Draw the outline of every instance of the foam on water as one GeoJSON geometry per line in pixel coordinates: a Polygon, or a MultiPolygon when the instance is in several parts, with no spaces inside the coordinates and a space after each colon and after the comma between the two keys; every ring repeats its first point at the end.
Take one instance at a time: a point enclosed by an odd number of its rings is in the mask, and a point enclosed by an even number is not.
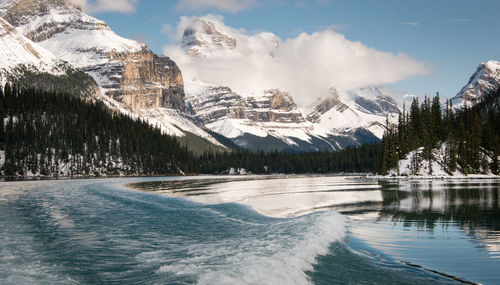
{"type": "MultiPolygon", "coordinates": [[[[166,264],[161,266],[158,272],[179,275],[190,275],[197,276],[199,284],[306,284],[310,282],[306,272],[312,270],[317,256],[327,254],[330,246],[333,242],[342,240],[345,235],[345,221],[343,217],[333,212],[323,212],[290,220],[285,220],[273,223],[266,227],[261,227],[242,236],[204,244],[193,244],[184,248],[190,257],[179,260],[165,260],[166,264]]],[[[143,254],[139,258],[150,258],[161,259],[161,252],[156,256],[149,254],[143,254]]]]}
{"type": "Polygon", "coordinates": [[[0,201],[0,225],[4,230],[0,234],[0,284],[39,284],[138,283],[168,284],[173,283],[226,284],[310,284],[307,272],[312,270],[318,256],[328,254],[331,244],[342,240],[346,233],[345,218],[334,212],[322,212],[291,219],[274,219],[260,215],[247,206],[235,204],[205,205],[156,195],[126,190],[119,186],[126,180],[91,181],[70,181],[47,187],[38,187],[28,191],[12,191],[0,201]]]}

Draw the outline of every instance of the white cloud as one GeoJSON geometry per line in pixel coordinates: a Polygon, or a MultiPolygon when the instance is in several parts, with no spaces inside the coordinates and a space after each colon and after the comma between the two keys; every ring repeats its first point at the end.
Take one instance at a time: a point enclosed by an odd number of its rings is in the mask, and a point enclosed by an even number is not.
{"type": "Polygon", "coordinates": [[[231,12],[233,13],[248,9],[258,4],[258,0],[179,0],[177,4],[177,10],[193,10],[197,11],[207,9],[214,8],[222,12],[223,11],[231,12]]]}
{"type": "MultiPolygon", "coordinates": [[[[186,89],[190,88],[190,82],[194,79],[214,85],[227,86],[244,96],[267,89],[278,88],[289,92],[300,106],[305,106],[317,98],[326,95],[330,87],[334,86],[340,91],[347,91],[366,86],[393,83],[411,76],[430,74],[424,64],[404,54],[395,54],[377,50],[359,42],[353,42],[331,29],[322,30],[311,34],[301,33],[295,37],[283,40],[270,33],[259,33],[253,34],[226,26],[220,17],[208,16],[218,29],[237,40],[237,49],[230,49],[209,51],[209,55],[205,57],[189,57],[179,44],[164,47],[164,52],[179,64],[186,81],[186,89]]],[[[194,18],[183,17],[179,23],[177,31],[178,42],[180,42],[184,29],[194,18]]]]}
{"type": "Polygon", "coordinates": [[[136,11],[136,6],[139,0],[71,0],[75,3],[81,6],[83,10],[89,13],[110,12],[131,13],[136,11]]]}

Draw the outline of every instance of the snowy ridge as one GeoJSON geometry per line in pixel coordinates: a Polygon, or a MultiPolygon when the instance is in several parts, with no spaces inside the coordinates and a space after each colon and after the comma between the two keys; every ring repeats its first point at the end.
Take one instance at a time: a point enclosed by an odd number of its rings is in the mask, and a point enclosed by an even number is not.
{"type": "MultiPolygon", "coordinates": [[[[57,74],[61,72],[58,68],[58,62],[56,57],[50,52],[34,43],[22,35],[12,26],[0,17],[0,74],[11,73],[13,68],[21,66],[38,71],[42,71],[57,74]]],[[[2,86],[5,82],[2,79],[2,86]]]]}
{"type": "MultiPolygon", "coordinates": [[[[251,83],[245,88],[237,84],[220,85],[203,79],[203,75],[196,76],[188,67],[184,72],[186,99],[196,117],[212,130],[231,139],[245,148],[249,144],[241,139],[247,135],[263,138],[270,137],[277,138],[289,146],[296,146],[300,143],[310,144],[309,150],[324,150],[326,143],[328,149],[339,149],[348,144],[358,145],[367,141],[352,135],[361,129],[372,134],[372,139],[381,139],[385,130],[386,114],[392,122],[398,119],[399,109],[393,99],[385,95],[383,89],[376,87],[368,87],[348,92],[338,92],[334,87],[330,87],[330,93],[320,99],[305,110],[299,109],[293,101],[293,97],[288,95],[290,103],[286,108],[269,108],[271,100],[260,82],[253,82],[253,77],[249,76],[251,83]],[[317,142],[322,146],[315,146],[317,142]]],[[[272,58],[274,53],[279,46],[279,38],[269,32],[247,37],[237,37],[238,33],[223,25],[219,20],[204,17],[191,19],[186,25],[182,39],[182,46],[187,57],[181,57],[181,67],[188,62],[200,64],[226,60],[259,46],[258,50],[262,52],[259,56],[272,58]]],[[[279,85],[272,88],[286,94],[279,85]]]]}
{"type": "Polygon", "coordinates": [[[94,65],[106,63],[110,60],[104,54],[111,52],[136,52],[142,50],[146,45],[116,35],[105,22],[96,19],[82,12],[79,8],[68,1],[52,0],[42,2],[26,0],[9,0],[0,5],[0,15],[8,15],[19,31],[26,36],[52,52],[61,59],[72,63],[75,68],[83,68],[94,65]]]}
{"type": "Polygon", "coordinates": [[[452,100],[453,105],[459,107],[465,104],[470,106],[478,102],[486,95],[499,89],[500,87],[500,62],[492,60],[485,63],[481,63],[478,67],[476,71],[471,77],[469,81],[458,93],[452,100]]]}
{"type": "Polygon", "coordinates": [[[4,0],[0,5],[0,15],[5,15],[10,23],[14,24],[18,30],[41,46],[54,53],[50,58],[62,59],[70,63],[73,67],[81,69],[94,78],[104,96],[98,97],[111,109],[133,117],[142,119],[159,128],[166,134],[183,137],[187,131],[201,137],[218,146],[223,146],[191,117],[183,112],[185,106],[182,77],[175,63],[166,57],[154,55],[144,44],[121,37],[112,31],[106,23],[84,13],[78,6],[67,0],[4,0]]]}
{"type": "Polygon", "coordinates": [[[308,119],[316,123],[314,132],[316,135],[325,136],[329,134],[340,134],[344,132],[349,132],[361,128],[368,130],[381,140],[385,129],[386,114],[390,121],[396,121],[399,114],[399,109],[396,102],[391,97],[385,96],[379,88],[375,87],[367,87],[348,92],[337,92],[334,88],[330,89],[330,96],[319,99],[318,103],[312,105],[309,110],[308,119]]]}
{"type": "Polygon", "coordinates": [[[227,87],[206,87],[206,89],[198,94],[188,94],[187,101],[198,119],[204,123],[207,128],[224,136],[233,139],[241,136],[245,133],[254,135],[258,137],[265,137],[269,135],[279,138],[292,145],[297,145],[291,138],[298,138],[305,141],[310,141],[311,136],[309,133],[313,128],[312,123],[306,121],[301,113],[288,95],[278,90],[268,90],[254,96],[245,98],[241,95],[237,94],[227,87]]]}

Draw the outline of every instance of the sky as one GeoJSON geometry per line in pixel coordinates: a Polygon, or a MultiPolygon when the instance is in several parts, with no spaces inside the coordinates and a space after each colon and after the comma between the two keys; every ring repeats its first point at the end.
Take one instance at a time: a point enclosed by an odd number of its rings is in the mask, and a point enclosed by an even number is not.
{"type": "MultiPolygon", "coordinates": [[[[75,0],[82,4],[86,12],[107,22],[119,35],[145,42],[155,53],[169,53],[178,42],[177,29],[183,17],[201,17],[210,15],[220,20],[222,24],[233,29],[248,38],[263,32],[273,33],[284,43],[288,43],[288,51],[283,53],[283,59],[298,59],[290,56],[290,48],[305,39],[311,44],[320,43],[326,45],[333,43],[331,50],[332,64],[344,64],[342,72],[349,72],[349,66],[360,64],[367,67],[362,72],[373,74],[365,79],[367,83],[380,83],[399,94],[432,95],[438,91],[444,99],[455,95],[466,83],[479,64],[489,60],[500,60],[500,23],[498,15],[500,4],[499,0],[431,0],[230,0],[174,0],[170,1],[148,0],[75,0]],[[365,57],[347,57],[350,48],[355,53],[370,53],[365,57]],[[375,80],[374,76],[378,74],[389,75],[387,80],[375,80]],[[396,71],[402,71],[402,76],[393,76],[396,71]],[[339,60],[344,57],[352,60],[339,60]],[[330,40],[312,40],[325,38],[330,40]]],[[[303,48],[297,51],[315,53],[317,49],[303,48]]],[[[312,62],[317,61],[321,63],[321,58],[312,58],[312,62]]],[[[316,69],[326,68],[320,64],[316,69]]],[[[329,54],[321,54],[323,59],[329,54]]]]}

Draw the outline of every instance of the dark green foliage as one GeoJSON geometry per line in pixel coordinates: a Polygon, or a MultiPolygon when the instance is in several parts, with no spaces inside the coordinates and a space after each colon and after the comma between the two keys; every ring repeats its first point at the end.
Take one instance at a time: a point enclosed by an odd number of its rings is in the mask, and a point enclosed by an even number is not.
{"type": "Polygon", "coordinates": [[[2,172],[6,176],[22,176],[39,173],[43,176],[73,175],[88,175],[92,176],[120,174],[131,175],[160,175],[194,171],[193,156],[172,137],[165,135],[145,122],[134,120],[124,115],[111,113],[104,107],[96,103],[89,103],[77,98],[54,93],[14,87],[7,85],[0,97],[0,116],[2,124],[0,128],[0,146],[5,152],[5,161],[2,172]]]}
{"type": "Polygon", "coordinates": [[[389,170],[397,168],[399,162],[394,158],[404,159],[409,152],[422,147],[423,149],[419,157],[415,156],[411,164],[414,173],[418,173],[419,161],[423,159],[431,161],[434,159],[432,150],[438,147],[440,142],[448,142],[445,151],[445,161],[447,172],[452,173],[459,169],[465,174],[472,173],[478,173],[490,167],[493,173],[498,173],[499,169],[497,158],[500,154],[500,113],[496,103],[500,95],[500,90],[488,95],[483,101],[471,107],[464,107],[460,110],[454,111],[449,101],[443,113],[438,93],[432,100],[426,97],[420,105],[416,97],[412,102],[409,115],[405,109],[400,116],[397,126],[387,123],[387,129],[382,142],[382,157],[379,170],[381,174],[387,174],[389,170]],[[494,158],[489,166],[485,154],[494,158]]]}
{"type": "Polygon", "coordinates": [[[69,66],[62,64],[57,67],[65,72],[59,76],[44,72],[33,71],[21,65],[12,70],[8,79],[8,81],[22,88],[30,88],[60,93],[65,93],[85,99],[93,99],[99,91],[99,88],[93,78],[86,73],[80,70],[76,70],[69,66]]]}
{"type": "Polygon", "coordinates": [[[286,173],[284,174],[296,173],[372,173],[376,171],[381,152],[379,143],[367,144],[358,147],[348,147],[342,151],[334,152],[325,152],[291,153],[273,151],[275,152],[267,152],[261,151],[257,152],[247,151],[225,152],[207,152],[202,155],[199,160],[199,171],[202,173],[223,173],[231,167],[236,168],[242,168],[255,174],[276,173],[286,173]]]}
{"type": "Polygon", "coordinates": [[[317,152],[301,153],[270,151],[272,152],[237,150],[223,152],[218,149],[207,150],[198,156],[190,152],[186,144],[198,142],[188,135],[184,145],[175,138],[165,135],[145,122],[120,114],[113,114],[104,106],[98,103],[91,103],[73,96],[7,85],[0,95],[0,140],[0,149],[5,152],[1,176],[24,176],[36,174],[49,177],[66,176],[135,175],[159,175],[189,173],[221,174],[232,168],[243,168],[252,173],[258,174],[273,173],[332,173],[375,172],[381,157],[382,152],[380,143],[368,144],[357,147],[348,147],[338,152],[317,152]]]}

